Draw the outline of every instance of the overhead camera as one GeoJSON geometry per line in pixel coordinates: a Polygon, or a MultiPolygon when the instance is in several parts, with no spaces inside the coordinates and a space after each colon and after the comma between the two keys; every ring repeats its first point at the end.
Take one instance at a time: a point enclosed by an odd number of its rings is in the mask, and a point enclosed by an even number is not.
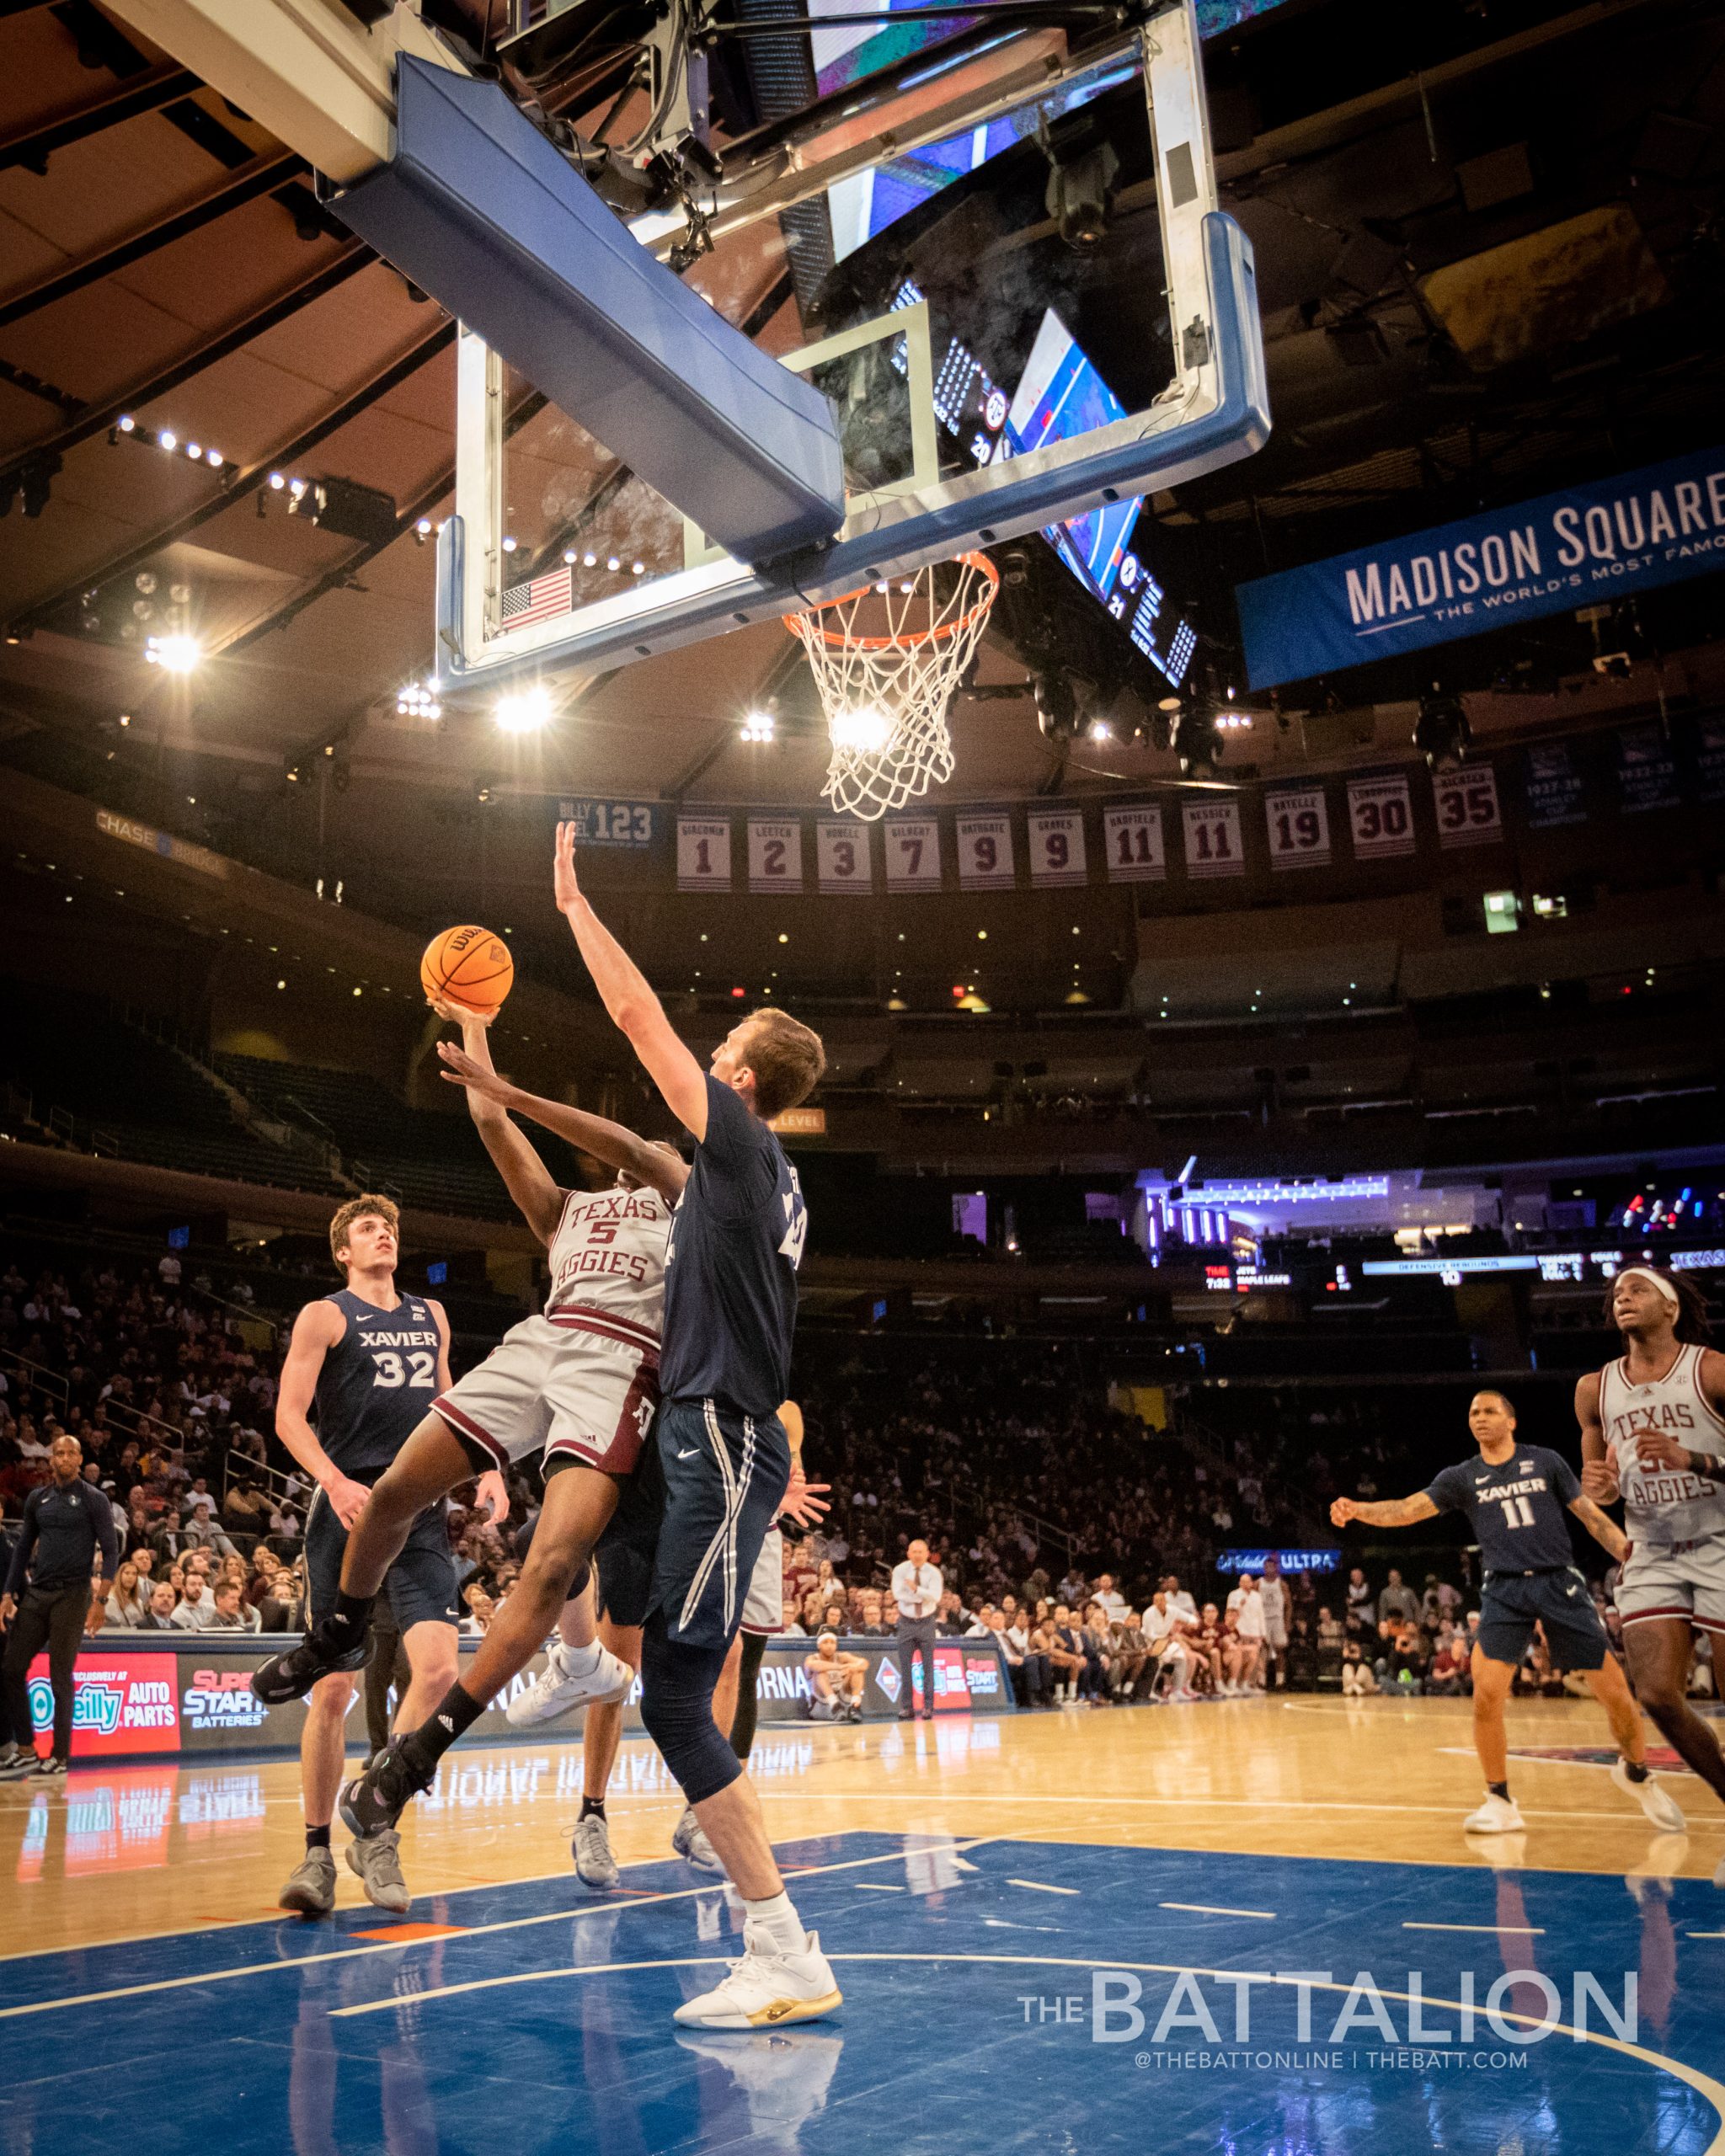
{"type": "Polygon", "coordinates": [[[1413,744],[1422,755],[1432,771],[1455,770],[1464,761],[1471,741],[1471,724],[1461,698],[1446,693],[1434,682],[1429,691],[1422,695],[1412,737],[1413,744]]]}
{"type": "Polygon", "coordinates": [[[1214,707],[1203,699],[1188,702],[1169,723],[1169,744],[1176,754],[1182,777],[1202,777],[1212,775],[1221,760],[1223,746],[1214,707]]]}
{"type": "Polygon", "coordinates": [[[1052,158],[1045,198],[1048,214],[1056,221],[1062,241],[1075,252],[1089,254],[1099,248],[1108,236],[1113,184],[1119,163],[1112,145],[1104,142],[1068,163],[1052,158]]]}
{"type": "Polygon", "coordinates": [[[1063,673],[1045,673],[1034,677],[1033,689],[1039,731],[1050,742],[1071,741],[1079,731],[1078,698],[1071,679],[1063,673]]]}

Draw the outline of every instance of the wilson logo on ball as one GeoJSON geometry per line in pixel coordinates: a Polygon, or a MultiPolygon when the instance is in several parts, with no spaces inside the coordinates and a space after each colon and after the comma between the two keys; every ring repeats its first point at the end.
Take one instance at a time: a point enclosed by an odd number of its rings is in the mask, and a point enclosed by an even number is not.
{"type": "Polygon", "coordinates": [[[498,936],[479,926],[469,924],[450,928],[432,939],[421,958],[421,984],[429,1001],[446,1001],[480,1015],[493,1016],[500,1007],[512,985],[513,963],[508,947],[498,936]]]}

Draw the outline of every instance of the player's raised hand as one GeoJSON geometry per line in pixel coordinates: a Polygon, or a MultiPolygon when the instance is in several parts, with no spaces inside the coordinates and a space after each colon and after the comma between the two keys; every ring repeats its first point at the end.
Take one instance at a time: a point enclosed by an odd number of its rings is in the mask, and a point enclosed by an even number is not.
{"type": "Polygon", "coordinates": [[[1338,1528],[1344,1527],[1359,1514],[1359,1507],[1355,1500],[1343,1497],[1334,1499],[1330,1508],[1331,1524],[1338,1528]]]}
{"type": "Polygon", "coordinates": [[[557,827],[554,851],[553,878],[555,902],[558,910],[566,913],[579,901],[580,895],[574,861],[575,824],[572,821],[560,821],[557,827]]]}
{"type": "Polygon", "coordinates": [[[1606,1505],[1616,1502],[1620,1494],[1616,1470],[1610,1458],[1583,1461],[1581,1470],[1581,1483],[1583,1494],[1598,1504],[1606,1505]]]}
{"type": "Polygon", "coordinates": [[[441,1019],[463,1027],[471,1023],[483,1028],[489,1027],[498,1014],[496,1011],[481,1011],[453,1002],[445,998],[428,997],[428,1001],[435,1014],[441,1019]]]}

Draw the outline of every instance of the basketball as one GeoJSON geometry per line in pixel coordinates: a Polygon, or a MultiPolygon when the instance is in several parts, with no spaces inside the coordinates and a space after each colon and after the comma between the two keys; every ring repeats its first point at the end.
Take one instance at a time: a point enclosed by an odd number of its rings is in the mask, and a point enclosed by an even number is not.
{"type": "Polygon", "coordinates": [[[500,938],[479,926],[467,925],[449,928],[433,938],[421,958],[420,979],[429,1001],[447,1001],[480,1015],[493,1016],[500,1008],[512,985],[513,965],[509,949],[500,938]]]}

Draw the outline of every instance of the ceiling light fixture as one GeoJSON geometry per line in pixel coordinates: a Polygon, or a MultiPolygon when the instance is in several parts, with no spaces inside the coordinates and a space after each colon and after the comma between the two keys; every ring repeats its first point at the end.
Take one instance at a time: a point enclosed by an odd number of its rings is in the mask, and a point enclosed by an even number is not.
{"type": "Polygon", "coordinates": [[[147,639],[145,654],[147,662],[161,666],[165,671],[174,674],[188,674],[197,667],[203,655],[197,638],[187,633],[173,633],[147,639]]]}
{"type": "Polygon", "coordinates": [[[548,691],[540,685],[523,690],[509,692],[500,696],[494,708],[495,722],[501,732],[521,734],[539,731],[552,717],[552,701],[548,691]]]}

